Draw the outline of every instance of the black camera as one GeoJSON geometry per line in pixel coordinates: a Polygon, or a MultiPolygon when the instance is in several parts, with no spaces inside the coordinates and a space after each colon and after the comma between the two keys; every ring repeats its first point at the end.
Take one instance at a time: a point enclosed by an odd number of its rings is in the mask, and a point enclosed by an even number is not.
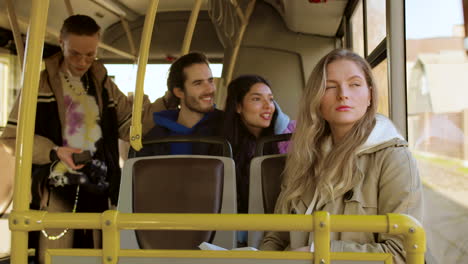
{"type": "Polygon", "coordinates": [[[73,162],[77,165],[85,164],[92,160],[92,156],[90,151],[84,151],[80,153],[73,153],[72,156],[73,162]]]}

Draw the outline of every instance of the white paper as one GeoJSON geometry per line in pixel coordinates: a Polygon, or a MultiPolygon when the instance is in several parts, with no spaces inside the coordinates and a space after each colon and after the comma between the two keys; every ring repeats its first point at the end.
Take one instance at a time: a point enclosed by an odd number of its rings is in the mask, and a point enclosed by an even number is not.
{"type": "Polygon", "coordinates": [[[228,250],[222,247],[218,246],[217,246],[213,244],[205,242],[202,242],[198,247],[202,250],[216,250],[225,251],[228,250]]]}
{"type": "MultiPolygon", "coordinates": [[[[198,247],[202,250],[216,250],[225,251],[228,250],[224,248],[210,243],[204,242],[202,242],[198,247]]],[[[257,251],[259,250],[253,247],[242,247],[240,248],[234,248],[231,250],[242,251],[257,251]]]]}

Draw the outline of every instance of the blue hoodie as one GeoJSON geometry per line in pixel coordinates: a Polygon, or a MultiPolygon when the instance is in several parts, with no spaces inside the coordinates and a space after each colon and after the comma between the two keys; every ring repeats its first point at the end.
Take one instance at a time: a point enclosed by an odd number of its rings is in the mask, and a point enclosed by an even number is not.
{"type": "MultiPolygon", "coordinates": [[[[169,131],[169,136],[178,135],[191,135],[200,123],[203,123],[204,120],[206,120],[210,113],[205,114],[202,119],[198,122],[191,128],[186,127],[176,122],[179,114],[179,110],[168,110],[154,113],[153,117],[155,124],[167,128],[169,131]]],[[[170,143],[170,154],[176,155],[178,154],[182,155],[183,154],[192,154],[192,145],[189,143],[170,143]]]]}
{"type": "MultiPolygon", "coordinates": [[[[220,121],[220,117],[222,116],[222,112],[216,109],[214,111],[206,113],[200,121],[191,128],[186,127],[176,122],[178,120],[179,110],[169,110],[153,113],[153,119],[156,125],[152,130],[145,135],[144,140],[158,139],[169,136],[178,135],[187,135],[210,136],[219,136],[217,125],[220,121]]],[[[162,150],[162,146],[153,146],[149,148],[145,147],[143,151],[147,155],[176,154],[195,154],[192,143],[171,143],[167,152],[162,150]]]]}

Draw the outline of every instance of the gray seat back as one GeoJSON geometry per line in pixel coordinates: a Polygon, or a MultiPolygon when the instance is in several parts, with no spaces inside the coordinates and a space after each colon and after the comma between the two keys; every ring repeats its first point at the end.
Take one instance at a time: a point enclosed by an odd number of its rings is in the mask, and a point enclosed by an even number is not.
{"type": "MultiPolygon", "coordinates": [[[[169,155],[128,159],[125,163],[121,183],[118,210],[122,212],[149,213],[237,213],[236,199],[234,163],[232,159],[223,157],[192,155],[169,155]]],[[[122,237],[121,244],[122,248],[131,249],[139,248],[148,249],[196,249],[201,242],[217,243],[221,246],[229,248],[235,247],[235,231],[221,231],[217,232],[213,231],[171,231],[125,230],[121,232],[122,237]]]]}
{"type": "MultiPolygon", "coordinates": [[[[179,159],[158,159],[140,160],[134,163],[133,170],[133,212],[138,213],[221,213],[222,188],[224,179],[223,162],[217,159],[203,159],[181,158],[179,159]]],[[[195,249],[202,242],[212,242],[214,235],[214,231],[155,231],[137,230],[136,235],[141,249],[148,249],[152,248],[163,249],[195,249]]]]}

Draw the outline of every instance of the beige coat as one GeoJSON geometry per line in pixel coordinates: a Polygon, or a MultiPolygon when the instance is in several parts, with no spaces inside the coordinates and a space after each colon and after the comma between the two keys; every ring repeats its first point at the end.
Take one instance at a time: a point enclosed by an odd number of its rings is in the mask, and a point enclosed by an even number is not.
{"type": "MultiPolygon", "coordinates": [[[[407,147],[407,142],[400,136],[390,120],[378,114],[376,125],[366,142],[358,151],[358,165],[363,173],[364,177],[352,190],[341,196],[336,198],[335,203],[331,201],[318,201],[316,206],[317,210],[327,211],[332,214],[359,215],[383,215],[389,213],[399,213],[411,215],[422,222],[423,208],[422,186],[415,161],[407,147]]],[[[366,233],[343,232],[331,234],[331,252],[362,252],[391,253],[394,257],[394,263],[400,264],[405,263],[405,255],[401,238],[393,235],[366,233]]],[[[261,250],[282,250],[310,245],[313,241],[313,237],[307,232],[269,232],[265,237],[261,246],[261,250]]],[[[311,202],[313,194],[308,192],[290,209],[298,214],[304,214],[311,202]]]]}
{"type": "MultiPolygon", "coordinates": [[[[90,69],[96,81],[95,86],[97,90],[98,100],[98,105],[101,112],[103,108],[101,92],[104,87],[108,90],[110,102],[115,104],[119,126],[119,136],[121,139],[128,140],[129,129],[131,123],[132,101],[127,98],[107,76],[107,72],[103,64],[96,60],[92,65],[90,69]]],[[[49,102],[56,99],[62,131],[65,127],[65,107],[62,86],[59,75],[59,71],[63,58],[62,53],[58,53],[45,60],[46,70],[41,71],[38,95],[38,102],[49,102]]],[[[1,137],[1,142],[5,144],[10,153],[14,154],[15,150],[15,143],[18,118],[19,104],[19,95],[10,114],[7,125],[1,137]]],[[[34,135],[33,160],[33,164],[46,164],[51,162],[49,156],[50,152],[55,145],[51,140],[42,136],[34,135]]],[[[142,118],[143,134],[149,131],[154,125],[152,114],[159,111],[166,110],[163,97],[150,104],[143,105],[142,118]]]]}

